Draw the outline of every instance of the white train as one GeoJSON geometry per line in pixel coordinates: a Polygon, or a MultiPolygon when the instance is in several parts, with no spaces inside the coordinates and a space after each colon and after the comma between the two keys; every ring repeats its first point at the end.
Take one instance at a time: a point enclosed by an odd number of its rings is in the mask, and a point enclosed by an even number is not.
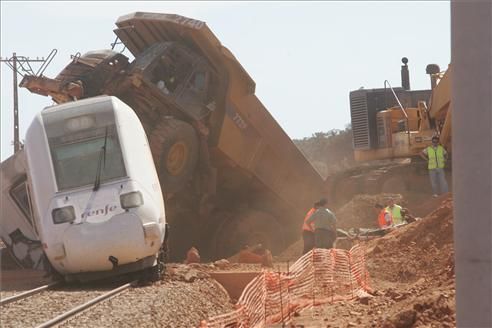
{"type": "Polygon", "coordinates": [[[26,134],[24,154],[20,153],[2,164],[2,204],[0,235],[20,263],[28,267],[43,268],[41,248],[54,269],[68,280],[85,280],[141,270],[158,274],[161,269],[167,234],[164,205],[159,181],[145,133],[138,118],[131,108],[115,97],[101,96],[46,108],[35,117],[26,134]]]}

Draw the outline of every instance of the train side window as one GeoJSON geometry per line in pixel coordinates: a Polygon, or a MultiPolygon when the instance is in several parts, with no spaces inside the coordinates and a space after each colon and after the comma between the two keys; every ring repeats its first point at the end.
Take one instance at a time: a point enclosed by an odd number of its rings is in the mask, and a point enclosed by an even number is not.
{"type": "Polygon", "coordinates": [[[12,187],[10,191],[10,195],[18,207],[21,209],[23,216],[30,225],[34,227],[32,215],[32,209],[27,182],[27,177],[26,177],[12,187]]]}

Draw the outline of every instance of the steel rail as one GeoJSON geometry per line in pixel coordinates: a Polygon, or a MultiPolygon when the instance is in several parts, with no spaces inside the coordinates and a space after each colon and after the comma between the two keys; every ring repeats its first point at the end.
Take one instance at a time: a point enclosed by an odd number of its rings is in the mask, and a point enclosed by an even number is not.
{"type": "Polygon", "coordinates": [[[85,310],[106,299],[110,298],[110,297],[122,292],[127,289],[133,286],[137,283],[137,280],[128,283],[123,285],[95,298],[64,313],[48,321],[37,326],[36,328],[46,328],[54,326],[85,310]]]}
{"type": "Polygon", "coordinates": [[[60,284],[62,282],[58,281],[57,281],[52,283],[35,288],[18,294],[12,296],[4,299],[0,300],[0,306],[1,306],[20,300],[41,292],[60,284]]]}

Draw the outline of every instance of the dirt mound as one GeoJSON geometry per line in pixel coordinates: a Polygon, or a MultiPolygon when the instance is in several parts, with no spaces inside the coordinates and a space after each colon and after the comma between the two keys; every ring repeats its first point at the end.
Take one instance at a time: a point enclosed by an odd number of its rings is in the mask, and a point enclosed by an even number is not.
{"type": "Polygon", "coordinates": [[[406,207],[407,205],[403,198],[403,196],[399,194],[392,194],[382,193],[384,194],[370,195],[363,194],[361,195],[356,195],[353,199],[336,211],[337,221],[337,226],[342,229],[357,228],[377,228],[377,214],[374,209],[374,204],[379,203],[385,205],[388,201],[389,198],[393,198],[397,204],[406,207]]]}
{"type": "Polygon", "coordinates": [[[416,222],[396,230],[381,238],[368,242],[368,265],[373,267],[372,273],[375,277],[391,281],[409,282],[417,280],[422,276],[427,274],[438,275],[442,274],[440,270],[445,269],[448,262],[453,260],[453,206],[452,199],[448,196],[436,210],[426,217],[416,222]]]}
{"type": "Polygon", "coordinates": [[[442,202],[449,198],[451,196],[450,192],[445,194],[441,195],[437,198],[429,197],[422,201],[417,205],[411,208],[412,212],[415,216],[424,217],[428,215],[433,211],[440,206],[442,202]]]}
{"type": "Polygon", "coordinates": [[[382,321],[383,327],[413,327],[426,326],[430,324],[442,327],[452,327],[455,323],[454,255],[453,238],[453,202],[451,196],[447,195],[438,208],[422,219],[405,227],[398,229],[379,239],[370,241],[367,246],[367,266],[375,285],[379,287],[383,292],[382,298],[390,305],[394,300],[400,305],[391,307],[388,317],[382,321]],[[386,288],[391,282],[396,283],[397,287],[386,288]]]}

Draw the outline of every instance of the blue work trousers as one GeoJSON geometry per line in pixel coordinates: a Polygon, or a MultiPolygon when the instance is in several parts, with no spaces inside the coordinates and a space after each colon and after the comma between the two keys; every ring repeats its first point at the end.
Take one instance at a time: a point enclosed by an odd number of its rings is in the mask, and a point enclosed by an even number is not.
{"type": "Polygon", "coordinates": [[[448,185],[446,180],[445,175],[444,169],[440,168],[435,168],[437,169],[430,169],[429,172],[430,179],[433,191],[433,193],[438,195],[443,194],[448,192],[448,185]]]}

